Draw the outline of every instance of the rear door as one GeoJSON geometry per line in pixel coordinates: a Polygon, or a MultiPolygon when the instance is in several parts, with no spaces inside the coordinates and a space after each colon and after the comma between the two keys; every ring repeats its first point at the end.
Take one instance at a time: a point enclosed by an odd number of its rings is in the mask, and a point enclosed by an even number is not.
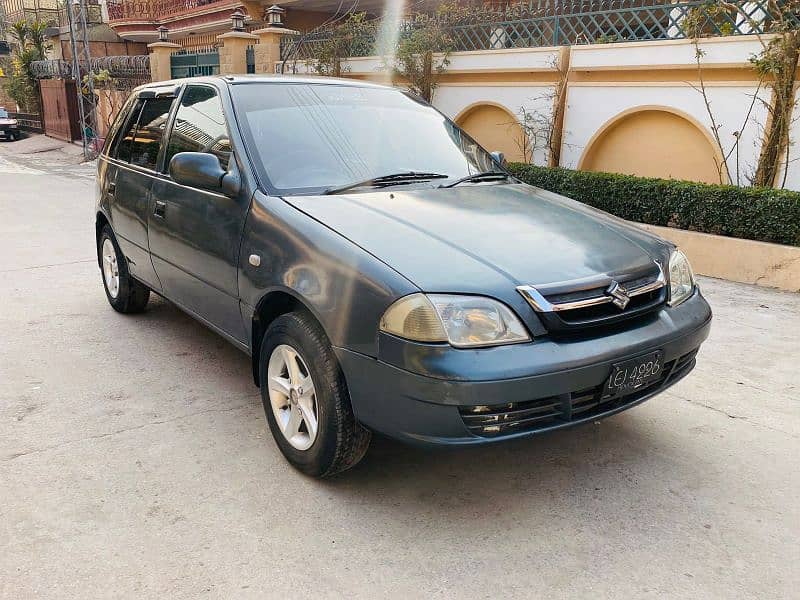
{"type": "Polygon", "coordinates": [[[109,205],[110,219],[119,244],[127,259],[131,274],[156,290],[160,290],[161,286],[155,272],[149,255],[148,224],[150,198],[150,191],[156,171],[161,144],[169,115],[174,98],[141,98],[136,100],[127,119],[121,129],[119,137],[110,147],[108,171],[104,179],[106,195],[110,198],[109,205]]]}
{"type": "Polygon", "coordinates": [[[238,256],[250,199],[244,193],[235,198],[177,184],[168,175],[169,160],[179,152],[204,152],[217,155],[224,170],[235,168],[227,122],[220,97],[220,90],[208,84],[187,85],[178,105],[166,148],[161,176],[154,182],[149,220],[149,238],[153,262],[167,297],[229,336],[243,343],[247,341],[239,305],[238,272],[238,256]]]}

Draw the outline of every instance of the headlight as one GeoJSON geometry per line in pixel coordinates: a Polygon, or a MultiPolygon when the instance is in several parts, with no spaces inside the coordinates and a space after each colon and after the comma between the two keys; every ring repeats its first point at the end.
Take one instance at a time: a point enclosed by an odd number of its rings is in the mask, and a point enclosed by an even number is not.
{"type": "Polygon", "coordinates": [[[669,274],[670,292],[669,305],[675,307],[690,297],[694,291],[695,285],[693,273],[689,262],[685,255],[679,250],[675,250],[670,257],[669,268],[669,274]]]}
{"type": "Polygon", "coordinates": [[[388,309],[381,321],[380,327],[382,331],[410,340],[424,342],[449,342],[452,346],[460,348],[482,347],[527,342],[531,339],[523,325],[510,309],[501,303],[489,298],[474,296],[413,294],[397,301],[388,309]]]}

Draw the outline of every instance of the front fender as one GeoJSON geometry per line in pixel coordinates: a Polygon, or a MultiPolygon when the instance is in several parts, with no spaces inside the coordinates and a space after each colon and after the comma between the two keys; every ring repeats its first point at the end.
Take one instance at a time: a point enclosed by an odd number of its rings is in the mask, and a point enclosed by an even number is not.
{"type": "Polygon", "coordinates": [[[397,298],[419,291],[412,283],[378,259],[328,227],[280,199],[256,193],[247,219],[240,256],[239,285],[245,323],[251,329],[253,314],[264,295],[279,290],[291,295],[310,310],[321,324],[333,345],[370,356],[377,356],[377,337],[379,321],[385,311],[397,298]],[[251,264],[250,256],[259,256],[259,266],[251,264]]]}

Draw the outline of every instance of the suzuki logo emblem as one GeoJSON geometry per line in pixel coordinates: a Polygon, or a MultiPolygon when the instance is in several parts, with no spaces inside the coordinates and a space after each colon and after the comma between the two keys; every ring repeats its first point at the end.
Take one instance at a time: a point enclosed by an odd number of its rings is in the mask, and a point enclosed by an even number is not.
{"type": "Polygon", "coordinates": [[[631,298],[623,288],[616,281],[612,281],[612,284],[607,288],[606,292],[612,299],[612,303],[622,310],[626,308],[629,303],[631,298]]]}

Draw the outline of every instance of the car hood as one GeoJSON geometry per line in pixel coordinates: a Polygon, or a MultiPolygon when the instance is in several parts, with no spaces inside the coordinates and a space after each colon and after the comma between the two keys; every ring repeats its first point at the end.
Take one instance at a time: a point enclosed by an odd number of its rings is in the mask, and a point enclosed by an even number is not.
{"type": "Polygon", "coordinates": [[[548,285],[580,280],[591,280],[601,275],[614,276],[651,267],[655,259],[663,260],[668,244],[619,219],[562,196],[523,184],[465,185],[449,189],[389,190],[369,193],[321,196],[287,196],[285,200],[313,218],[325,224],[387,264],[425,291],[488,293],[492,285],[548,285]]]}

